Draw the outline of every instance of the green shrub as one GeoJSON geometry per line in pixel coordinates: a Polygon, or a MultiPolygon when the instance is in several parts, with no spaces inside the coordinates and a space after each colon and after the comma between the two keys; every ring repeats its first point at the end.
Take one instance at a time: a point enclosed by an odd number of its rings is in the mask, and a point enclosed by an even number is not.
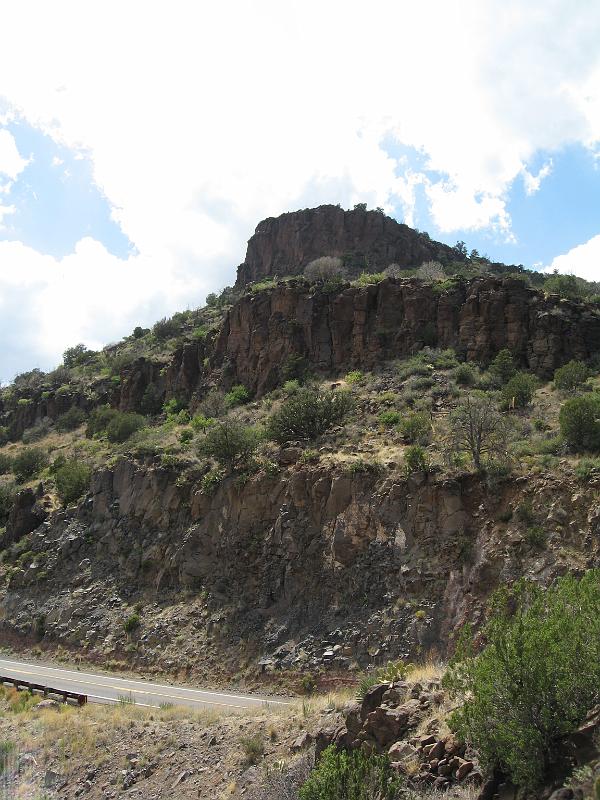
{"type": "Polygon", "coordinates": [[[256,765],[262,758],[264,754],[264,743],[262,739],[259,735],[255,734],[256,735],[242,737],[240,741],[244,752],[246,763],[248,765],[256,765]]]}
{"type": "Polygon", "coordinates": [[[0,426],[0,446],[2,446],[8,443],[9,437],[9,430],[7,426],[0,426]]]}
{"type": "Polygon", "coordinates": [[[359,384],[363,382],[365,377],[363,372],[359,370],[354,370],[347,373],[345,377],[345,381],[350,384],[359,384]]]}
{"type": "Polygon", "coordinates": [[[398,795],[402,782],[386,757],[374,754],[368,755],[361,750],[345,751],[338,750],[332,745],[323,752],[317,765],[299,792],[299,800],[375,800],[394,800],[398,795]]]}
{"type": "Polygon", "coordinates": [[[232,387],[232,389],[224,397],[226,407],[230,409],[248,403],[250,399],[250,394],[248,390],[245,386],[240,384],[232,387]]]}
{"type": "Polygon", "coordinates": [[[124,621],[123,627],[126,633],[129,634],[138,629],[141,625],[141,620],[139,614],[133,613],[124,621]]]}
{"type": "Polygon", "coordinates": [[[223,474],[221,470],[211,470],[203,476],[200,483],[201,491],[203,494],[212,495],[216,492],[223,478],[223,474]]]}
{"type": "Polygon", "coordinates": [[[24,448],[14,457],[13,466],[13,471],[19,482],[24,482],[38,475],[48,464],[48,456],[46,452],[40,448],[24,448]]]}
{"type": "Polygon", "coordinates": [[[230,468],[237,462],[246,463],[256,450],[260,439],[260,433],[254,428],[245,426],[235,420],[224,420],[223,422],[219,422],[209,428],[204,439],[201,443],[199,449],[201,455],[213,458],[220,464],[230,468]]]}
{"type": "Polygon", "coordinates": [[[89,488],[92,471],[88,465],[73,460],[67,462],[56,470],[55,475],[55,480],[58,494],[62,502],[67,505],[79,499],[89,488]]]}
{"type": "Polygon", "coordinates": [[[6,474],[12,472],[13,466],[13,460],[11,456],[5,453],[0,453],[0,475],[6,474]]]}
{"type": "Polygon", "coordinates": [[[353,281],[353,285],[360,287],[362,287],[381,282],[387,277],[383,272],[379,273],[372,273],[362,272],[357,279],[353,281]]]}
{"type": "Polygon", "coordinates": [[[136,413],[126,412],[118,412],[113,418],[106,429],[106,434],[109,441],[113,443],[123,443],[134,433],[140,430],[146,425],[146,418],[136,413]]]}
{"type": "Polygon", "coordinates": [[[546,590],[524,580],[517,582],[512,589],[502,588],[493,596],[490,618],[479,640],[487,642],[485,649],[475,656],[469,627],[465,629],[453,661],[444,679],[446,686],[464,702],[451,718],[451,728],[476,748],[485,768],[499,768],[517,785],[525,789],[531,789],[542,783],[547,769],[556,762],[564,738],[573,732],[600,698],[600,570],[590,570],[581,580],[566,575],[546,590]]]}
{"type": "Polygon", "coordinates": [[[354,406],[354,399],[349,391],[325,391],[305,388],[300,390],[294,395],[285,400],[280,409],[271,416],[268,426],[268,435],[277,442],[284,443],[288,441],[299,439],[313,439],[324,433],[334,425],[343,423],[348,417],[354,406]]]}
{"type": "Polygon", "coordinates": [[[410,445],[405,449],[404,456],[405,466],[407,474],[422,471],[426,472],[429,471],[429,463],[426,451],[419,445],[410,445]]]}
{"type": "Polygon", "coordinates": [[[509,381],[517,371],[512,354],[509,349],[502,349],[497,355],[489,366],[489,371],[501,386],[509,381]]]}
{"type": "Polygon", "coordinates": [[[80,427],[86,419],[86,415],[84,411],[76,406],[72,406],[69,410],[61,415],[56,419],[55,426],[58,431],[63,432],[72,431],[80,427]]]}
{"type": "Polygon", "coordinates": [[[104,434],[108,426],[119,412],[115,409],[111,408],[108,406],[101,406],[92,411],[88,420],[86,428],[86,437],[91,438],[97,435],[104,434]]]}
{"type": "Polygon", "coordinates": [[[152,333],[157,340],[162,341],[172,338],[178,335],[181,329],[181,325],[173,318],[163,318],[155,323],[152,328],[152,333]]]}
{"type": "Polygon", "coordinates": [[[405,439],[412,444],[427,444],[431,435],[431,421],[429,415],[424,412],[414,412],[405,416],[399,423],[399,429],[405,439]]]}
{"type": "Polygon", "coordinates": [[[362,702],[368,692],[373,686],[377,685],[378,681],[376,674],[372,672],[368,672],[359,677],[358,688],[356,694],[356,699],[358,702],[362,702]]]}
{"type": "Polygon", "coordinates": [[[89,350],[84,344],[81,343],[73,347],[67,349],[63,354],[63,363],[65,367],[69,369],[84,363],[96,354],[94,352],[89,350]]]}
{"type": "Polygon", "coordinates": [[[0,527],[5,525],[13,506],[15,494],[15,488],[14,483],[1,482],[0,485],[0,527]]]}
{"type": "Polygon", "coordinates": [[[154,383],[149,383],[146,387],[142,396],[139,408],[140,412],[145,415],[152,416],[159,414],[161,412],[163,403],[162,394],[154,383]]]}
{"type": "Polygon", "coordinates": [[[589,376],[589,371],[584,362],[572,360],[555,371],[554,376],[554,385],[556,389],[567,391],[571,391],[579,387],[585,383],[589,376]]]}
{"type": "Polygon", "coordinates": [[[183,410],[187,409],[187,402],[181,398],[173,397],[168,400],[164,402],[163,407],[164,412],[168,417],[177,415],[183,410]]]}
{"type": "Polygon", "coordinates": [[[380,424],[386,427],[390,427],[396,425],[400,422],[401,418],[401,414],[399,412],[392,410],[386,410],[379,413],[378,420],[380,424]]]}
{"type": "Polygon", "coordinates": [[[600,395],[593,393],[572,398],[566,401],[560,409],[559,420],[561,434],[569,446],[575,450],[596,449],[600,448],[600,395]]]}
{"type": "Polygon", "coordinates": [[[464,363],[455,368],[454,374],[454,378],[457,384],[461,386],[474,386],[477,381],[477,373],[471,364],[464,363]]]}
{"type": "Polygon", "coordinates": [[[381,683],[384,682],[394,682],[404,680],[410,671],[414,669],[413,665],[405,663],[402,659],[395,661],[388,661],[386,665],[377,671],[377,681],[381,683]]]}
{"type": "Polygon", "coordinates": [[[576,466],[575,471],[577,478],[583,481],[587,481],[594,477],[598,476],[600,473],[600,458],[582,458],[576,466]]]}
{"type": "Polygon", "coordinates": [[[539,525],[534,525],[527,529],[525,535],[525,541],[528,546],[534,549],[541,550],[546,546],[547,540],[547,533],[543,527],[539,525]]]}
{"type": "Polygon", "coordinates": [[[292,379],[284,382],[282,389],[285,394],[290,395],[296,394],[300,387],[300,383],[298,379],[292,379]]]}
{"type": "Polygon", "coordinates": [[[179,441],[184,445],[188,444],[192,441],[194,437],[194,431],[190,428],[184,428],[179,434],[179,441]]]}
{"type": "Polygon", "coordinates": [[[191,420],[191,425],[194,431],[200,432],[205,432],[207,428],[215,424],[215,419],[211,417],[207,417],[200,413],[193,416],[191,420]]]}
{"type": "Polygon", "coordinates": [[[502,396],[503,404],[506,408],[524,408],[530,404],[538,384],[537,379],[533,376],[523,372],[516,372],[502,388],[501,392],[502,396]]]}

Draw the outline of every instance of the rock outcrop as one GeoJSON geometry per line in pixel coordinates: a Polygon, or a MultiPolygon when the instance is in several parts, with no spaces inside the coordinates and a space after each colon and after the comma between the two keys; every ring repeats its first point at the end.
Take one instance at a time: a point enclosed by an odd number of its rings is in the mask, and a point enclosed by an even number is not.
{"type": "Polygon", "coordinates": [[[103,659],[128,655],[139,667],[191,665],[211,673],[238,649],[242,637],[262,671],[297,670],[347,672],[352,664],[361,666],[446,648],[456,626],[483,618],[486,597],[497,586],[525,574],[547,583],[576,564],[587,568],[600,564],[599,516],[586,510],[595,508],[593,486],[585,496],[558,478],[539,480],[529,488],[509,480],[488,490],[476,475],[464,475],[452,480],[420,475],[408,479],[399,472],[385,476],[352,476],[326,466],[286,465],[276,474],[261,473],[242,481],[235,477],[223,480],[214,493],[203,491],[199,474],[182,481],[178,470],[121,459],[114,467],[94,474],[90,495],[77,508],[59,511],[22,541],[29,560],[11,572],[9,583],[0,593],[0,624],[4,636],[29,634],[34,619],[44,616],[47,640],[82,649],[103,659]],[[548,547],[540,553],[528,545],[519,524],[499,521],[530,489],[536,514],[549,530],[548,547]],[[138,649],[131,650],[122,622],[141,599],[145,608],[138,649]],[[555,514],[559,497],[564,514],[555,514]]]}
{"type": "Polygon", "coordinates": [[[216,344],[213,365],[228,363],[232,379],[245,385],[260,395],[282,381],[282,369],[291,358],[303,357],[310,368],[332,373],[359,367],[368,370],[390,359],[406,357],[427,345],[453,349],[470,361],[489,363],[501,349],[508,348],[520,364],[544,378],[550,378],[556,368],[572,359],[586,359],[600,351],[600,310],[583,303],[563,300],[555,296],[546,297],[517,279],[488,277],[457,283],[444,292],[420,281],[388,279],[365,287],[348,287],[333,293],[312,290],[301,282],[283,282],[271,289],[245,296],[229,311],[216,344]]]}
{"type": "Polygon", "coordinates": [[[460,260],[461,256],[454,248],[432,240],[427,236],[377,211],[368,211],[361,208],[347,211],[335,205],[324,205],[319,207],[288,213],[261,221],[249,241],[245,261],[238,268],[236,286],[240,287],[268,277],[300,274],[309,262],[321,256],[336,256],[342,258],[350,273],[379,271],[394,263],[403,268],[420,266],[424,262],[434,259],[443,263],[460,260]]]}

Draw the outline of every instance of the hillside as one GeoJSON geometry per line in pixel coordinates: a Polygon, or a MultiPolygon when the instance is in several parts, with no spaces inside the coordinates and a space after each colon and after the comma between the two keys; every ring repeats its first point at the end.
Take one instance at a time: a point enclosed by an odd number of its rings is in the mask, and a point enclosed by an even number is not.
{"type": "Polygon", "coordinates": [[[488,618],[488,601],[494,590],[525,577],[545,587],[566,574],[580,576],[600,565],[598,496],[600,435],[593,412],[584,436],[565,425],[564,405],[600,396],[600,310],[593,286],[544,278],[439,244],[378,213],[327,206],[260,223],[234,288],[208,298],[207,306],[162,320],[95,354],[80,345],[65,352],[65,363],[52,373],[26,372],[1,392],[0,503],[0,629],[4,645],[15,650],[220,686],[264,687],[295,692],[355,684],[364,673],[398,659],[445,661],[455,649],[457,632],[469,621],[477,632],[488,618]],[[309,265],[325,256],[329,273],[311,278],[309,265]],[[467,429],[482,425],[477,447],[467,429]],[[379,271],[365,273],[357,256],[379,271]]]}

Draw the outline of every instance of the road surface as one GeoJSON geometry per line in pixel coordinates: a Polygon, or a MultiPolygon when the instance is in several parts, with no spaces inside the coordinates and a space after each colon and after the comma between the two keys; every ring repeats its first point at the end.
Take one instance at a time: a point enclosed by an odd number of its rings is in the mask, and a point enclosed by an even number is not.
{"type": "Polygon", "coordinates": [[[99,674],[58,668],[6,659],[0,659],[0,676],[15,677],[28,682],[42,684],[54,689],[65,690],[87,695],[90,702],[106,703],[133,702],[137,705],[149,707],[159,707],[166,704],[190,707],[195,709],[210,708],[226,710],[239,710],[255,708],[263,708],[290,705],[292,701],[281,698],[275,698],[256,695],[247,695],[230,692],[219,692],[196,689],[117,677],[111,674],[99,674]]]}

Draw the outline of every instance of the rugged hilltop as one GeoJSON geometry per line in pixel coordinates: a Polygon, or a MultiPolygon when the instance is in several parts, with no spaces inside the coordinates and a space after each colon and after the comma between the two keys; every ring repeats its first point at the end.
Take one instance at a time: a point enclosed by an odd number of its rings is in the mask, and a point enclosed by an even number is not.
{"type": "Polygon", "coordinates": [[[558,368],[574,360],[587,363],[588,389],[596,386],[595,358],[600,350],[600,309],[596,303],[534,288],[527,275],[435,242],[378,212],[325,206],[263,221],[250,241],[236,287],[210,299],[206,308],[178,314],[97,353],[78,347],[66,352],[64,365],[47,375],[35,370],[18,377],[0,398],[3,534],[0,573],[0,623],[4,638],[19,646],[65,647],[103,663],[128,663],[143,669],[211,676],[215,682],[304,674],[321,681],[394,658],[448,652],[455,630],[467,620],[480,624],[488,595],[497,586],[525,574],[545,583],[567,571],[580,572],[599,563],[594,471],[582,486],[577,457],[560,438],[558,412],[566,396],[547,382],[558,368]],[[452,451],[452,415],[476,390],[487,394],[510,429],[502,448],[483,470],[474,468],[467,453],[452,451]],[[352,411],[319,434],[279,437],[268,434],[274,414],[304,391],[326,394],[333,388],[350,396],[352,411]],[[252,439],[246,458],[221,459],[206,448],[212,432],[229,427],[252,439]],[[535,379],[525,403],[501,407],[504,384],[513,373],[535,379]],[[340,255],[346,258],[345,272],[313,281],[302,273],[308,261],[340,255]],[[78,494],[60,487],[64,462],[89,470],[78,494]],[[351,277],[361,258],[372,269],[395,268],[351,277]],[[419,276],[418,267],[434,258],[438,274],[419,276]],[[508,353],[510,364],[502,379],[496,367],[508,353]]]}
{"type": "Polygon", "coordinates": [[[465,259],[465,255],[446,245],[431,240],[427,234],[421,233],[387,216],[381,210],[367,210],[362,205],[348,211],[334,205],[323,205],[316,208],[288,213],[261,221],[249,241],[245,260],[238,268],[236,287],[267,278],[300,274],[309,262],[325,255],[341,258],[348,269],[358,275],[361,271],[376,272],[394,263],[402,268],[413,267],[432,260],[444,263],[465,259]]]}

